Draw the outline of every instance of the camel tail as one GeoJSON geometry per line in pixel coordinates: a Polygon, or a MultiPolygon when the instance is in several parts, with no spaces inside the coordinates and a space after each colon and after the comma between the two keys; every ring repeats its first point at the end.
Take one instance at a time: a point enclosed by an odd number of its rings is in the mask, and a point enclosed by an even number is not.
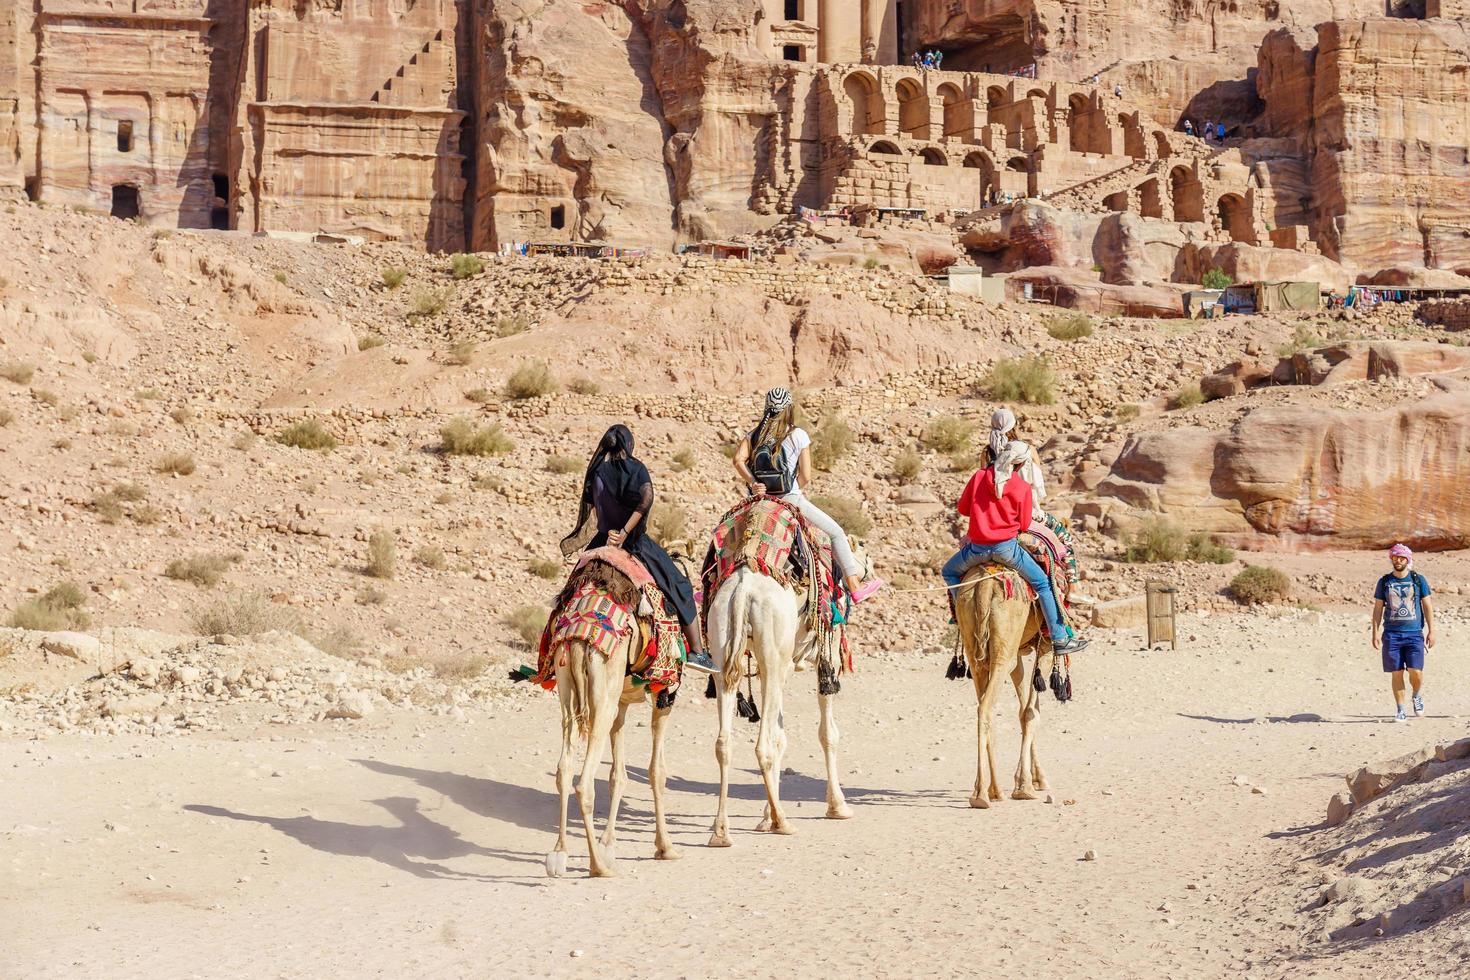
{"type": "Polygon", "coordinates": [[[585,742],[589,734],[589,693],[590,683],[588,675],[590,650],[581,642],[573,642],[567,645],[566,654],[569,659],[569,667],[571,698],[570,704],[580,738],[585,742]]]}
{"type": "Polygon", "coordinates": [[[747,649],[749,637],[749,616],[748,575],[739,575],[736,580],[735,592],[729,607],[730,623],[725,639],[723,678],[727,688],[733,690],[739,683],[742,672],[740,657],[747,649]]]}

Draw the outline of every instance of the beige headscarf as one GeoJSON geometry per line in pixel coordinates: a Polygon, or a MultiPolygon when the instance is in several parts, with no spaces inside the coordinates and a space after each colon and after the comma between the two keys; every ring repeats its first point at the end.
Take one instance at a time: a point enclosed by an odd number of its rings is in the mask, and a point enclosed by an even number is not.
{"type": "Polygon", "coordinates": [[[994,481],[997,498],[1002,496],[1007,482],[1013,474],[1019,472],[1021,478],[1032,487],[1034,505],[1038,508],[1045,491],[1043,477],[1039,469],[1032,461],[1031,447],[1024,442],[1010,438],[1010,433],[1014,431],[1017,421],[1013,411],[1003,407],[992,412],[989,446],[994,457],[994,481]]]}

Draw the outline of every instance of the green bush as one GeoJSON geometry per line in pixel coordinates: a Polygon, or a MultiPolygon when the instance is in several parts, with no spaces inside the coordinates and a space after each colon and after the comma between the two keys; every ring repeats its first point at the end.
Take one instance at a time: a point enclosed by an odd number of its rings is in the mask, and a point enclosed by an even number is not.
{"type": "Polygon", "coordinates": [[[873,521],[862,509],[860,503],[846,498],[814,495],[810,498],[814,504],[839,524],[848,535],[861,538],[868,534],[873,528],[873,521]]]}
{"type": "Polygon", "coordinates": [[[922,459],[919,454],[911,450],[906,450],[893,461],[893,475],[898,478],[901,483],[910,483],[918,476],[922,468],[922,459]]]}
{"type": "Polygon", "coordinates": [[[982,382],[982,387],[987,395],[999,401],[1030,404],[1053,404],[1055,400],[1055,381],[1049,360],[1033,356],[1001,359],[993,364],[982,382]]]}
{"type": "Polygon", "coordinates": [[[1188,560],[1207,563],[1224,564],[1234,560],[1234,552],[1217,544],[1206,534],[1187,532],[1166,517],[1151,517],[1144,520],[1136,530],[1127,537],[1126,561],[1138,563],[1170,562],[1188,560]]]}
{"type": "Polygon", "coordinates": [[[387,266],[381,272],[381,280],[383,285],[388,289],[393,290],[398,288],[405,282],[407,275],[407,270],[402,268],[387,266]]]}
{"type": "Polygon", "coordinates": [[[1276,351],[1279,357],[1289,357],[1297,353],[1307,350],[1311,350],[1325,346],[1329,342],[1306,324],[1298,324],[1294,329],[1291,339],[1285,343],[1277,347],[1276,351]]]}
{"type": "Polygon", "coordinates": [[[881,266],[881,261],[876,257],[869,257],[864,262],[862,267],[866,270],[878,270],[881,266]]]}
{"type": "Polygon", "coordinates": [[[506,624],[512,627],[521,640],[528,646],[534,648],[539,641],[541,634],[550,615],[550,611],[546,606],[531,605],[519,607],[505,617],[506,624]]]}
{"type": "Polygon", "coordinates": [[[975,427],[971,422],[954,416],[946,416],[934,420],[925,429],[920,438],[923,445],[929,450],[948,455],[960,453],[968,449],[975,427]]]}
{"type": "Polygon", "coordinates": [[[484,263],[477,255],[459,253],[451,256],[450,263],[450,270],[452,277],[456,280],[464,280],[480,274],[484,271],[484,263]]]}
{"type": "Polygon", "coordinates": [[[1197,406],[1204,403],[1206,399],[1198,383],[1192,383],[1180,389],[1173,397],[1170,402],[1172,409],[1185,409],[1197,406]]]}
{"type": "Polygon", "coordinates": [[[294,448],[326,452],[335,449],[339,444],[337,439],[318,419],[310,418],[302,420],[283,429],[275,435],[276,441],[284,445],[294,448]]]}
{"type": "Polygon", "coordinates": [[[540,360],[534,360],[523,364],[515,370],[507,380],[505,387],[505,395],[512,400],[523,400],[546,395],[556,391],[557,385],[547,362],[540,360]]]}
{"type": "Polygon", "coordinates": [[[1261,566],[1248,565],[1232,579],[1227,588],[1230,595],[1240,603],[1248,605],[1264,604],[1283,601],[1291,596],[1291,582],[1287,575],[1278,569],[1261,566]]]}
{"type": "Polygon", "coordinates": [[[445,288],[444,289],[422,290],[416,293],[412,299],[409,311],[407,315],[411,318],[418,318],[435,316],[443,312],[447,307],[453,295],[452,290],[445,288]]]}
{"type": "Polygon", "coordinates": [[[1047,331],[1050,336],[1059,340],[1070,341],[1093,335],[1094,330],[1092,320],[1087,314],[1079,311],[1073,311],[1052,316],[1047,322],[1047,331]]]}
{"type": "Polygon", "coordinates": [[[1225,289],[1232,285],[1234,281],[1232,277],[1219,268],[1212,268],[1203,274],[1201,284],[1205,289],[1220,290],[1225,289]]]}
{"type": "Polygon", "coordinates": [[[462,416],[453,420],[441,428],[440,434],[443,451],[452,455],[490,456],[504,454],[513,450],[514,444],[499,425],[477,427],[470,418],[462,416]]]}
{"type": "Polygon", "coordinates": [[[86,629],[90,624],[90,618],[84,609],[87,594],[80,586],[70,581],[59,583],[41,596],[21,603],[11,614],[7,624],[14,628],[44,631],[77,630],[86,629]]]}
{"type": "Polygon", "coordinates": [[[812,436],[811,455],[812,464],[821,471],[830,471],[842,456],[850,450],[855,438],[852,429],[838,416],[834,414],[827,418],[812,436]]]}

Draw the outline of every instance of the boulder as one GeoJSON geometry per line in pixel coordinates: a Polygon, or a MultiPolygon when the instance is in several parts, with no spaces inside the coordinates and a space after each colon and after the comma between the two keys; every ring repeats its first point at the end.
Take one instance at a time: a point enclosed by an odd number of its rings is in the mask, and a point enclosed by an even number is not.
{"type": "Polygon", "coordinates": [[[1098,603],[1092,609],[1092,625],[1096,627],[1116,629],[1133,628],[1144,626],[1147,620],[1147,606],[1144,596],[1132,596],[1098,603]]]}

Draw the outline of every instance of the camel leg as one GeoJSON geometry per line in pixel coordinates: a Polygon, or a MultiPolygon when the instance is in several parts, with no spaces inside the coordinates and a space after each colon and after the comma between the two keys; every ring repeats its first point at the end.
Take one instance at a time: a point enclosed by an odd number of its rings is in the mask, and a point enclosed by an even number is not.
{"type": "Polygon", "coordinates": [[[667,731],[667,721],[673,707],[658,708],[655,696],[651,724],[653,747],[648,772],[648,777],[653,800],[655,820],[655,858],[663,860],[674,860],[680,857],[667,834],[664,803],[666,777],[664,757],[664,744],[667,731]]]}
{"type": "Polygon", "coordinates": [[[572,781],[573,732],[575,727],[574,711],[569,678],[559,676],[557,685],[562,711],[562,744],[556,772],[556,781],[559,798],[559,822],[558,835],[555,847],[546,857],[546,868],[548,876],[559,877],[565,874],[568,848],[567,841],[568,813],[572,781]]]}
{"type": "MultiPolygon", "coordinates": [[[[756,754],[768,798],[767,817],[757,829],[784,835],[794,834],[795,830],[786,818],[780,804],[779,792],[780,764],[786,740],[782,715],[782,665],[766,663],[762,666],[761,719],[756,746],[756,754]]],[[[786,663],[791,659],[787,650],[786,663]]]]}
{"type": "Polygon", "coordinates": [[[1018,657],[1016,663],[1011,672],[1011,678],[1020,706],[1019,715],[1022,738],[1012,798],[1018,800],[1030,800],[1036,798],[1032,788],[1032,779],[1029,765],[1034,747],[1034,720],[1037,714],[1032,702],[1033,691],[1027,679],[1025,657],[1018,657]]]}
{"type": "Polygon", "coordinates": [[[601,840],[603,847],[608,850],[610,857],[615,857],[616,823],[622,796],[627,782],[626,759],[623,748],[623,731],[628,705],[620,700],[609,735],[611,750],[611,759],[609,777],[610,803],[607,821],[601,840]]]}
{"type": "Polygon", "coordinates": [[[712,847],[731,847],[727,811],[728,805],[729,773],[735,709],[735,693],[727,688],[722,674],[716,673],[715,678],[719,719],[719,729],[715,745],[715,753],[719,770],[719,788],[717,812],[708,845],[712,847]]]}
{"type": "Polygon", "coordinates": [[[971,674],[977,697],[976,719],[977,747],[977,768],[975,784],[970,800],[970,807],[984,809],[990,805],[985,790],[987,775],[986,727],[982,713],[985,705],[985,670],[982,664],[978,670],[972,661],[971,666],[971,674]]]}
{"type": "Polygon", "coordinates": [[[980,691],[977,707],[978,754],[980,759],[975,790],[970,799],[970,805],[975,808],[988,808],[989,802],[1001,799],[996,779],[996,769],[991,731],[994,702],[999,686],[990,670],[993,661],[986,661],[984,681],[976,683],[980,691]]]}
{"type": "Polygon", "coordinates": [[[819,725],[819,740],[824,751],[827,773],[827,817],[833,819],[849,819],[852,815],[851,810],[847,804],[840,783],[836,754],[836,749],[840,739],[840,734],[835,719],[833,700],[835,695],[819,695],[820,718],[819,725]]]}
{"type": "MultiPolygon", "coordinates": [[[[617,690],[613,690],[611,699],[608,690],[611,685],[601,657],[586,649],[574,646],[570,655],[586,657],[587,692],[588,708],[590,715],[586,755],[577,788],[578,797],[589,848],[589,874],[594,877],[610,877],[616,874],[612,861],[601,852],[595,831],[594,813],[595,807],[596,773],[600,765],[603,748],[615,719],[617,690]]],[[[622,686],[619,676],[618,690],[622,686]]]]}

